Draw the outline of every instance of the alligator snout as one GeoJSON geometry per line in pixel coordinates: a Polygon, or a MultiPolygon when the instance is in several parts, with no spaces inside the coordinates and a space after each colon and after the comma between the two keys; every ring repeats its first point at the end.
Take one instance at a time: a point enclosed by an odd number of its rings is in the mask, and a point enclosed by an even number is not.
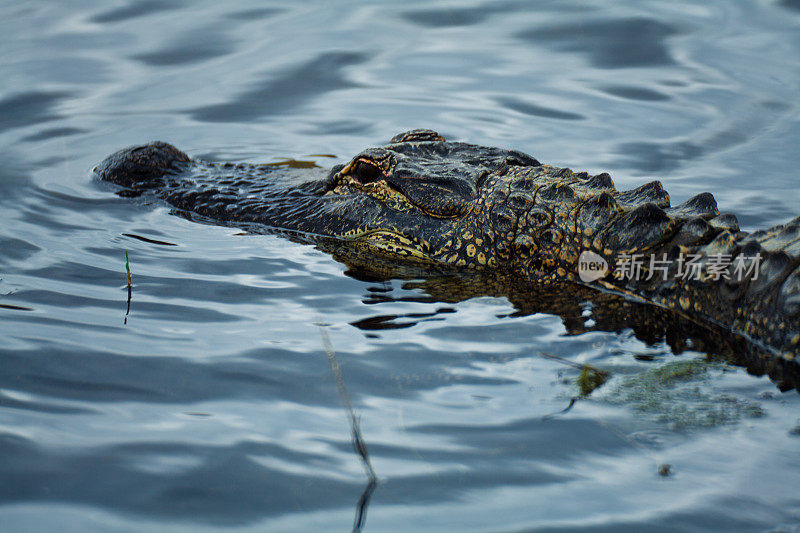
{"type": "Polygon", "coordinates": [[[111,155],[92,170],[100,179],[112,182],[125,187],[136,189],[148,189],[160,184],[164,175],[175,174],[186,170],[191,160],[186,154],[170,144],[159,141],[155,141],[148,144],[126,148],[111,155]]]}

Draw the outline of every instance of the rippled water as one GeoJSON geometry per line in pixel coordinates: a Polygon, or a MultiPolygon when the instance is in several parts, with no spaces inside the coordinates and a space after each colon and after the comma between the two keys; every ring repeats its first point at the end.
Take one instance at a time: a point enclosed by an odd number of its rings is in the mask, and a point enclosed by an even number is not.
{"type": "Polygon", "coordinates": [[[167,207],[122,199],[91,179],[89,170],[108,153],[127,145],[161,138],[203,159],[262,162],[294,158],[329,166],[408,128],[430,127],[453,139],[519,149],[551,164],[612,174],[620,189],[660,177],[676,202],[708,189],[748,229],[784,221],[798,213],[800,4],[796,1],[662,2],[311,2],[307,3],[36,1],[0,4],[0,388],[0,531],[292,531],[349,530],[361,509],[366,531],[697,530],[759,530],[800,525],[800,397],[738,367],[710,365],[648,405],[627,392],[633,381],[703,357],[694,351],[673,356],[665,343],[642,343],[630,330],[573,335],[557,315],[518,312],[508,298],[485,296],[460,301],[430,295],[423,283],[365,276],[307,244],[191,222],[171,215],[167,207]],[[373,493],[351,443],[348,421],[318,325],[324,323],[379,481],[373,493]],[[558,416],[576,394],[577,371],[542,352],[602,367],[614,375],[606,385],[558,416]],[[135,284],[127,313],[126,250],[135,284]],[[658,476],[662,464],[672,464],[672,476],[658,476]]]}

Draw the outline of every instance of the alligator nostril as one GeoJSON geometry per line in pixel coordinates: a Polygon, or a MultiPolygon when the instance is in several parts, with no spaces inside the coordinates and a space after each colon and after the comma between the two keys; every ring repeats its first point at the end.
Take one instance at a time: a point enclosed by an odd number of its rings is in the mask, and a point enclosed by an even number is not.
{"type": "Polygon", "coordinates": [[[133,147],[121,150],[111,155],[96,167],[94,171],[101,179],[124,186],[138,189],[151,188],[160,182],[164,176],[179,173],[186,169],[191,161],[187,155],[173,146],[163,142],[157,141],[145,145],[133,147]]]}

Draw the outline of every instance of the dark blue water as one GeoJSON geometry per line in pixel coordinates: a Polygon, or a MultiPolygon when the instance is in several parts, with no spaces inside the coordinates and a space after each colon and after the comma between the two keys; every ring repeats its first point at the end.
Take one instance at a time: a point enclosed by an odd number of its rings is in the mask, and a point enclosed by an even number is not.
{"type": "Polygon", "coordinates": [[[735,366],[705,363],[685,381],[662,390],[646,389],[650,404],[628,392],[654,372],[704,358],[696,351],[673,355],[665,344],[646,345],[627,330],[569,335],[559,316],[517,313],[507,298],[486,296],[443,302],[408,281],[366,279],[312,246],[172,217],[167,207],[122,199],[92,180],[88,170],[113,150],[154,139],[168,140],[198,158],[254,162],[294,158],[331,166],[406,129],[428,126],[453,139],[523,150],[551,164],[613,175],[619,189],[660,177],[675,203],[708,189],[748,230],[786,220],[799,213],[800,4],[794,0],[747,2],[382,2],[133,2],[34,1],[0,3],[0,496],[0,531],[347,531],[370,492],[320,333],[320,322],[329,336],[379,481],[366,506],[365,531],[598,531],[795,530],[800,524],[800,396],[735,366]],[[576,370],[539,353],[544,351],[611,371],[610,382],[556,417],[576,394],[576,370]],[[127,317],[125,251],[133,274],[133,297],[127,317]],[[658,476],[666,462],[674,475],[658,476]]]}

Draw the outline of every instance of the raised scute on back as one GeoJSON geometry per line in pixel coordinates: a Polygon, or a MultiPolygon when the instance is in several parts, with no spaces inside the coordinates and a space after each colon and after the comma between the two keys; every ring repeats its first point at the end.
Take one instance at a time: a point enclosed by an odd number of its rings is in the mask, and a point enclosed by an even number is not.
{"type": "Polygon", "coordinates": [[[604,248],[609,249],[616,253],[643,253],[661,242],[672,233],[673,222],[660,207],[652,203],[645,203],[626,213],[617,219],[604,230],[604,248]]]}
{"type": "MultiPolygon", "coordinates": [[[[697,217],[701,217],[706,219],[710,219],[719,215],[716,201],[711,193],[703,192],[690,198],[683,203],[667,210],[668,214],[673,217],[683,219],[691,219],[697,217]]],[[[728,220],[728,227],[733,227],[728,220]]]]}
{"type": "Polygon", "coordinates": [[[647,203],[651,203],[662,208],[668,208],[670,205],[670,199],[668,194],[663,188],[662,184],[658,181],[651,181],[637,188],[627,191],[621,192],[616,198],[617,202],[624,207],[633,207],[647,203]]]}

